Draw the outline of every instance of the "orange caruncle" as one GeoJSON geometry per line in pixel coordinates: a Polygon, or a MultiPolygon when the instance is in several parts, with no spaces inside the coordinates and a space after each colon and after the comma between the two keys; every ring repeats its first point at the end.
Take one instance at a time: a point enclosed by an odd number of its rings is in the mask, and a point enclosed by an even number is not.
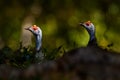
{"type": "Polygon", "coordinates": [[[32,26],[33,30],[37,30],[39,28],[35,25],[32,26]]]}

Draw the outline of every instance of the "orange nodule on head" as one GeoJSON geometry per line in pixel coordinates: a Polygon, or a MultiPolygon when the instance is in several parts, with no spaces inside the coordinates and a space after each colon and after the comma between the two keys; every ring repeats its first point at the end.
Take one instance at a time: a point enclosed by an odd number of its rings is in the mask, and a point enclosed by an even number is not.
{"type": "Polygon", "coordinates": [[[39,28],[35,25],[33,25],[32,28],[33,30],[37,30],[39,28]]]}
{"type": "Polygon", "coordinates": [[[86,25],[88,26],[92,23],[89,21],[85,22],[86,25]]]}

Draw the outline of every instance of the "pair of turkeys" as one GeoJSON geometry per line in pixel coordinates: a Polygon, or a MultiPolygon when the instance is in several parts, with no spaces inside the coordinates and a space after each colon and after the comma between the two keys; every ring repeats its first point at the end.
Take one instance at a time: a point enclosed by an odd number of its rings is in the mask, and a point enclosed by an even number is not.
{"type": "MultiPolygon", "coordinates": [[[[45,59],[44,58],[44,55],[41,51],[42,39],[42,31],[38,26],[34,25],[31,27],[26,28],[26,30],[28,30],[32,32],[36,39],[36,51],[35,58],[37,58],[41,60],[45,59]]],[[[90,22],[90,21],[86,21],[88,22],[78,23],[85,28],[88,32],[90,36],[89,42],[88,43],[88,47],[91,46],[96,46],[97,47],[96,39],[95,34],[95,28],[93,24],[93,23],[90,22]]]]}

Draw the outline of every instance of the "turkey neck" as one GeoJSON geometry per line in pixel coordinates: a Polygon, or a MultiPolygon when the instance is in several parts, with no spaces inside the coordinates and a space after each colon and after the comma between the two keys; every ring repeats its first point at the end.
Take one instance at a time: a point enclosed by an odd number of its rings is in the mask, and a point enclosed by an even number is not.
{"type": "Polygon", "coordinates": [[[90,37],[89,39],[88,46],[95,45],[97,45],[97,41],[95,36],[95,32],[92,32],[87,29],[88,32],[90,37]]]}
{"type": "Polygon", "coordinates": [[[41,36],[42,35],[36,35],[36,51],[39,52],[41,48],[42,42],[42,40],[40,39],[42,39],[41,36]]]}
{"type": "Polygon", "coordinates": [[[89,40],[88,45],[89,46],[96,45],[97,47],[97,43],[96,38],[91,39],[93,40],[89,40]]]}

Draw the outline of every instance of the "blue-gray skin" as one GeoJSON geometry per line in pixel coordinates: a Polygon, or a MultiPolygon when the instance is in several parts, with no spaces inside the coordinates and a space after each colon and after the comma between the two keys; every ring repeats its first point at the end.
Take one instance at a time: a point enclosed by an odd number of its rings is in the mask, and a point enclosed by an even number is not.
{"type": "Polygon", "coordinates": [[[36,52],[35,56],[38,61],[40,61],[44,59],[44,55],[41,50],[42,42],[42,30],[38,27],[35,25],[37,29],[35,30],[34,31],[33,27],[24,28],[27,30],[31,31],[35,37],[36,39],[36,52]]]}
{"type": "Polygon", "coordinates": [[[90,36],[89,42],[88,45],[94,41],[96,44],[95,32],[95,28],[93,24],[94,23],[88,22],[84,22],[86,23],[80,23],[80,25],[82,25],[88,32],[90,36]],[[87,24],[88,23],[90,24],[87,24]]]}

